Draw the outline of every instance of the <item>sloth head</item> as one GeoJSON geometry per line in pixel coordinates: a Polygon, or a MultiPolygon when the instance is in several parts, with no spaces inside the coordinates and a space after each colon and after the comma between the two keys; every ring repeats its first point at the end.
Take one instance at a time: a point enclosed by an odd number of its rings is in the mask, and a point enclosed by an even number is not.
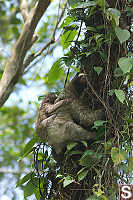
{"type": "Polygon", "coordinates": [[[44,103],[54,104],[55,101],[57,97],[55,93],[49,93],[48,95],[44,97],[43,102],[44,103]]]}

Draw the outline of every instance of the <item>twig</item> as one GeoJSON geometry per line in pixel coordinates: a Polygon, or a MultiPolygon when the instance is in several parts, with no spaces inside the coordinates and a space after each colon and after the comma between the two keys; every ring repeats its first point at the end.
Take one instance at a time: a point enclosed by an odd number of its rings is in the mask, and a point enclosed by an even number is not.
{"type": "Polygon", "coordinates": [[[20,10],[24,20],[24,23],[28,17],[28,5],[27,0],[20,0],[20,10]]]}
{"type": "MultiPolygon", "coordinates": [[[[50,50],[48,50],[44,55],[43,53],[43,57],[41,57],[37,60],[31,65],[27,68],[26,67],[27,66],[29,65],[31,61],[30,61],[32,58],[33,55],[34,58],[34,54],[29,55],[31,56],[30,58],[29,56],[29,62],[27,57],[27,63],[25,63],[25,67],[24,67],[26,70],[24,71],[24,75],[25,74],[39,62],[41,61],[41,59],[45,57],[53,51],[53,48],[54,50],[57,45],[58,45],[59,41],[58,39],[57,41],[54,45],[54,46],[51,47],[50,50]],[[29,64],[28,65],[28,63],[29,63],[29,64]]],[[[34,60],[34,59],[33,58],[33,60],[34,60]]]]}
{"type": "Polygon", "coordinates": [[[55,43],[55,37],[56,31],[61,20],[64,14],[67,4],[67,2],[66,2],[63,9],[62,10],[61,14],[54,28],[52,36],[50,41],[39,51],[35,54],[33,55],[35,56],[30,55],[26,60],[24,64],[25,66],[25,67],[29,65],[30,63],[31,62],[36,58],[42,54],[44,50],[46,50],[51,44],[55,43]]]}
{"type": "MultiPolygon", "coordinates": [[[[86,80],[88,85],[93,93],[96,97],[101,103],[104,107],[110,120],[112,121],[110,122],[113,122],[113,118],[112,114],[107,106],[103,100],[97,93],[93,87],[90,82],[87,78],[86,76],[86,80]]],[[[85,70],[84,73],[85,75],[85,70]]]]}
{"type": "Polygon", "coordinates": [[[0,173],[3,173],[8,174],[6,173],[15,174],[22,174],[22,173],[26,174],[30,172],[29,170],[25,170],[21,171],[20,169],[20,171],[18,170],[10,169],[0,168],[0,173]]]}

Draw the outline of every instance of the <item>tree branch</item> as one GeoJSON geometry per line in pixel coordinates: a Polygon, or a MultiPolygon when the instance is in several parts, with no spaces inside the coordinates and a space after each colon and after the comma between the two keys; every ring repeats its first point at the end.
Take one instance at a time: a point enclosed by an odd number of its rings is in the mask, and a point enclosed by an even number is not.
{"type": "Polygon", "coordinates": [[[24,64],[23,66],[24,59],[28,50],[30,49],[34,41],[33,36],[35,29],[39,21],[46,10],[50,3],[50,0],[38,0],[38,1],[27,18],[27,19],[25,22],[23,30],[12,51],[11,55],[3,73],[3,75],[0,84],[0,107],[4,104],[13,90],[15,85],[18,81],[22,75],[24,71],[24,64]]]}
{"type": "Polygon", "coordinates": [[[29,170],[22,170],[24,171],[19,170],[21,171],[12,169],[4,168],[0,168],[0,173],[4,174],[2,173],[8,174],[6,173],[15,174],[20,174],[25,173],[26,174],[30,172],[29,170]]]}
{"type": "Polygon", "coordinates": [[[50,49],[47,49],[49,50],[45,53],[43,53],[43,58],[42,56],[37,59],[39,60],[35,60],[34,64],[33,62],[30,66],[29,65],[31,62],[32,61],[35,59],[34,56],[36,54],[31,54],[30,57],[29,55],[24,64],[25,71],[24,72],[25,75],[31,68],[35,67],[35,65],[39,62],[45,57],[49,54],[51,54],[56,47],[59,43],[59,41],[60,43],[59,38],[50,49]],[[27,67],[28,65],[29,67],[27,67]]]}
{"type": "Polygon", "coordinates": [[[28,17],[28,5],[27,0],[20,0],[20,10],[24,20],[24,23],[28,17]]]}

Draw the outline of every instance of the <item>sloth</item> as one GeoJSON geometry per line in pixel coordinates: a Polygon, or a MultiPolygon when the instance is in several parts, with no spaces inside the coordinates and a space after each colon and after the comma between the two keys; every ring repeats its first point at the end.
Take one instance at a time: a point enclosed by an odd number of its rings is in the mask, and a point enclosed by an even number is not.
{"type": "Polygon", "coordinates": [[[77,141],[88,140],[92,139],[96,137],[96,132],[91,130],[92,124],[93,126],[94,121],[99,120],[104,118],[104,112],[102,109],[94,110],[94,111],[90,109],[87,105],[85,105],[80,101],[80,97],[78,98],[74,93],[74,91],[71,84],[70,85],[70,86],[65,89],[62,93],[61,92],[57,98],[56,95],[52,93],[48,94],[48,96],[44,98],[40,107],[40,108],[36,125],[36,132],[40,139],[47,141],[50,146],[52,146],[57,155],[61,153],[68,143],[68,142],[73,141],[77,141]]]}
{"type": "Polygon", "coordinates": [[[45,132],[43,131],[44,127],[46,127],[48,122],[49,123],[52,122],[56,115],[51,113],[54,113],[52,112],[57,110],[56,109],[60,107],[64,102],[63,100],[62,100],[54,105],[54,103],[57,97],[55,93],[51,93],[49,94],[45,97],[44,98],[39,109],[39,111],[36,123],[36,130],[37,134],[39,137],[40,138],[47,139],[45,138],[47,134],[46,133],[46,129],[45,132]],[[43,123],[41,122],[44,121],[43,123]]]}

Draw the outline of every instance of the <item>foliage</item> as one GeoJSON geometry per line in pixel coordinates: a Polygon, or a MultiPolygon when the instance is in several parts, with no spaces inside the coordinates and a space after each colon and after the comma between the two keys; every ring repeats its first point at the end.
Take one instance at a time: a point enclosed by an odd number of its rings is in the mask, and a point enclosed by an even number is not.
{"type": "Polygon", "coordinates": [[[1,162],[0,166],[1,172],[0,176],[1,184],[1,188],[5,179],[9,182],[5,185],[2,191],[5,191],[5,194],[10,194],[10,192],[12,193],[11,198],[17,198],[17,194],[15,194],[15,185],[13,185],[13,184],[15,180],[20,178],[21,174],[26,173],[29,171],[30,165],[31,160],[32,162],[32,157],[31,155],[27,156],[27,159],[19,161],[20,162],[17,161],[20,155],[20,151],[23,151],[23,149],[29,138],[30,139],[31,138],[34,132],[32,125],[34,122],[34,118],[33,114],[30,114],[25,110],[19,107],[14,105],[15,106],[9,107],[3,106],[1,110],[0,117],[0,153],[0,158],[1,162]],[[14,174],[12,176],[7,173],[11,173],[14,174]],[[10,171],[11,168],[11,172],[10,171]]]}

